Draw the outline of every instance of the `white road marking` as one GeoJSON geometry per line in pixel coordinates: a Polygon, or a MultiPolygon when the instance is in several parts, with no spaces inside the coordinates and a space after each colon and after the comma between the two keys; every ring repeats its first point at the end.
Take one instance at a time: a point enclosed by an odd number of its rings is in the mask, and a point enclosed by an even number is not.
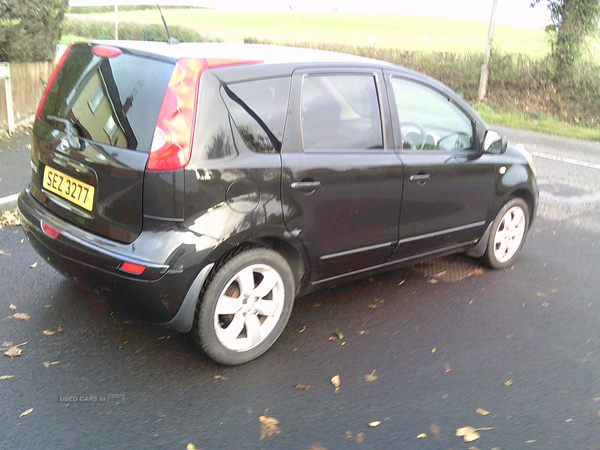
{"type": "Polygon", "coordinates": [[[530,152],[531,156],[547,159],[566,163],[594,169],[600,170],[600,164],[587,162],[553,155],[546,154],[535,152],[530,152]]]}

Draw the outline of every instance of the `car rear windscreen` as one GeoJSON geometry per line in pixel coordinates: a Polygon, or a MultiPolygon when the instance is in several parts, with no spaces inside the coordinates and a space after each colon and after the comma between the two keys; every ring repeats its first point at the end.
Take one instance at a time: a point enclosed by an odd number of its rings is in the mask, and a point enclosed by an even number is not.
{"type": "Polygon", "coordinates": [[[87,44],[76,44],[72,48],[59,71],[49,92],[40,117],[45,120],[49,114],[70,120],[77,128],[81,137],[100,143],[138,151],[149,152],[158,115],[166,88],[175,64],[125,53],[108,58],[96,56],[92,51],[92,46],[87,44]]]}

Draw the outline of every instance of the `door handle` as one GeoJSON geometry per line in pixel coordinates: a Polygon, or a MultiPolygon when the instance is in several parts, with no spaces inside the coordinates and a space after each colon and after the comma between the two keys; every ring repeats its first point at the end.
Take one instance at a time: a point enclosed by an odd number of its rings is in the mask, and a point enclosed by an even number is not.
{"type": "Polygon", "coordinates": [[[293,182],[291,183],[291,187],[292,189],[307,193],[313,193],[316,189],[318,187],[321,185],[321,181],[301,181],[299,182],[293,182]]]}
{"type": "Polygon", "coordinates": [[[418,182],[423,183],[430,179],[430,174],[418,174],[416,175],[411,175],[409,179],[412,182],[418,182]]]}

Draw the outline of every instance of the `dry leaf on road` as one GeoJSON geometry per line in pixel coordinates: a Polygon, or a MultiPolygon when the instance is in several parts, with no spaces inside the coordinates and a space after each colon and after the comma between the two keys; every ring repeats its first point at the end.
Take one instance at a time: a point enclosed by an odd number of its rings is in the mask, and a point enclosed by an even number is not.
{"type": "Polygon", "coordinates": [[[375,375],[374,374],[376,370],[375,368],[370,374],[364,375],[365,382],[369,383],[374,381],[378,379],[379,377],[375,375]]]}
{"type": "Polygon", "coordinates": [[[261,432],[260,441],[266,437],[270,437],[277,434],[281,432],[277,425],[278,425],[279,421],[273,417],[268,417],[268,408],[261,417],[259,417],[261,432]]]}
{"type": "Polygon", "coordinates": [[[418,435],[417,438],[418,439],[423,439],[427,438],[427,434],[426,433],[422,433],[418,435]]]}
{"type": "Polygon", "coordinates": [[[355,440],[356,444],[362,444],[364,442],[364,438],[365,436],[363,432],[357,434],[355,440]]]}
{"type": "Polygon", "coordinates": [[[37,267],[38,263],[36,262],[34,263],[31,265],[30,264],[30,268],[35,269],[37,267]]]}
{"type": "Polygon", "coordinates": [[[436,440],[439,440],[440,438],[440,427],[438,426],[434,423],[433,422],[430,426],[430,430],[436,440]]]}
{"type": "Polygon", "coordinates": [[[30,316],[28,314],[24,313],[16,313],[11,317],[18,319],[25,320],[29,320],[30,318],[30,316]]]}
{"type": "Polygon", "coordinates": [[[56,334],[56,332],[48,330],[44,330],[43,329],[42,334],[46,336],[51,336],[55,334],[56,334]]]}
{"type": "Polygon", "coordinates": [[[293,387],[300,390],[307,390],[311,388],[313,386],[300,384],[299,383],[298,384],[294,384],[293,387]]]}
{"type": "Polygon", "coordinates": [[[465,442],[471,442],[480,438],[481,437],[478,431],[484,431],[491,430],[493,427],[477,428],[477,429],[470,426],[459,428],[456,431],[456,436],[463,437],[465,442]]]}
{"type": "Polygon", "coordinates": [[[0,375],[0,380],[10,379],[11,378],[15,377],[15,375],[2,375],[1,377],[0,375]]]}
{"type": "Polygon", "coordinates": [[[227,377],[217,374],[218,375],[213,375],[213,377],[212,378],[219,381],[226,381],[230,379],[231,378],[227,377]]]}
{"type": "Polygon", "coordinates": [[[339,388],[341,384],[341,379],[339,375],[337,375],[331,378],[331,382],[335,389],[335,394],[339,393],[339,388]]]}
{"type": "Polygon", "coordinates": [[[490,412],[482,408],[477,408],[476,411],[479,414],[485,416],[490,414],[490,412]]]}
{"type": "Polygon", "coordinates": [[[33,413],[34,408],[31,408],[27,410],[20,414],[19,418],[20,418],[31,413],[32,411],[33,413]]]}
{"type": "Polygon", "coordinates": [[[379,426],[381,423],[381,421],[373,421],[368,423],[368,426],[372,428],[375,427],[379,426]]]}
{"type": "Polygon", "coordinates": [[[9,307],[11,310],[16,310],[17,308],[17,306],[13,304],[10,304],[9,307]]]}

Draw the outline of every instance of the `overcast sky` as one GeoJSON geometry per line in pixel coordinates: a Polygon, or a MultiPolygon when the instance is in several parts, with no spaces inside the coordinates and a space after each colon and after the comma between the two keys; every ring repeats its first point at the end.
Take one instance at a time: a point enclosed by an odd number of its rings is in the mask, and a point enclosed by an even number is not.
{"type": "MultiPolygon", "coordinates": [[[[186,4],[211,7],[218,9],[291,11],[289,10],[324,11],[354,12],[367,13],[391,13],[415,15],[450,17],[489,22],[491,14],[493,0],[187,0],[159,0],[160,5],[175,4],[186,4]]],[[[525,27],[533,28],[543,26],[549,23],[549,17],[546,0],[542,0],[535,8],[530,8],[531,0],[498,0],[496,22],[525,27]]],[[[99,0],[70,0],[70,6],[93,5],[114,5],[115,1],[99,0]]],[[[122,0],[115,3],[120,5],[143,4],[157,4],[147,0],[122,0]]]]}

